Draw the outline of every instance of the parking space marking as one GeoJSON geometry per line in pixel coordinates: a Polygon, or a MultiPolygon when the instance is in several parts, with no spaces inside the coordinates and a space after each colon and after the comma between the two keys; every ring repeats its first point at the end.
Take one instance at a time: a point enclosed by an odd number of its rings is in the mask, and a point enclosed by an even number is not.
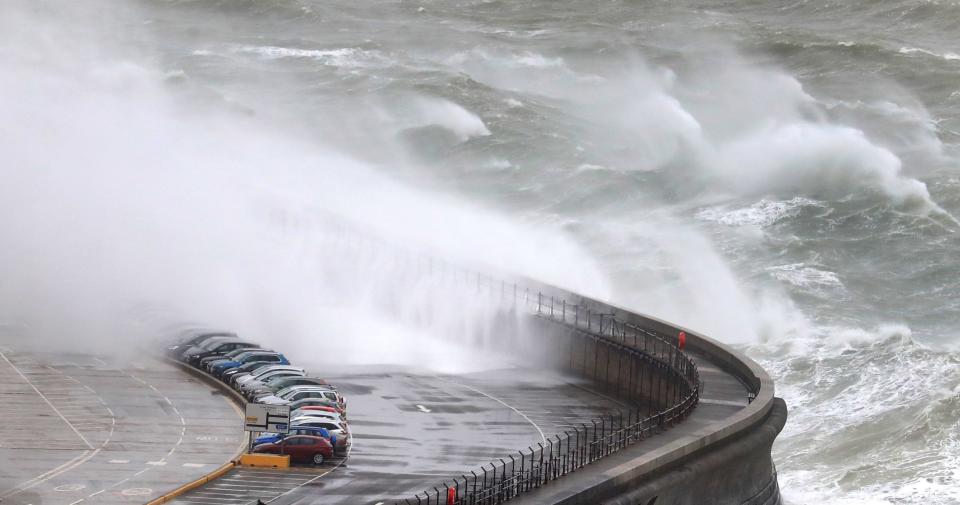
{"type": "Polygon", "coordinates": [[[90,450],[94,450],[94,446],[84,436],[53,404],[20,370],[20,369],[15,366],[4,353],[0,353],[0,357],[18,374],[50,407],[75,433],[84,443],[90,450]]]}

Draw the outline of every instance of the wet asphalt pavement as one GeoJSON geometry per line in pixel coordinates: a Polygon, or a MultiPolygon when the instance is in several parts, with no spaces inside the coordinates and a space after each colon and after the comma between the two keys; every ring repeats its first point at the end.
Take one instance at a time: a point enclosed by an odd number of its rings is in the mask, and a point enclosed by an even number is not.
{"type": "Polygon", "coordinates": [[[619,404],[587,389],[575,379],[540,370],[506,368],[467,375],[443,376],[394,370],[389,371],[357,370],[330,371],[329,378],[347,395],[350,426],[353,434],[353,449],[348,460],[337,469],[275,499],[274,504],[374,504],[409,497],[452,477],[467,473],[496,458],[501,458],[605,412],[612,412],[619,404]]]}
{"type": "MultiPolygon", "coordinates": [[[[151,358],[124,363],[99,355],[29,352],[0,345],[0,461],[0,496],[4,505],[78,505],[82,503],[143,503],[213,470],[231,459],[244,442],[239,410],[220,393],[173,366],[151,358]]],[[[316,367],[347,396],[353,447],[348,458],[316,467],[295,467],[288,471],[239,469],[173,501],[185,505],[221,505],[250,503],[260,499],[277,504],[374,504],[408,496],[535,443],[619,406],[577,379],[546,371],[511,367],[463,375],[440,375],[395,367],[316,367]]]]}
{"type": "Polygon", "coordinates": [[[103,356],[54,353],[30,353],[8,347],[0,347],[0,456],[0,495],[3,505],[78,505],[82,503],[141,504],[219,467],[236,453],[241,443],[241,417],[237,408],[219,393],[172,366],[146,357],[136,362],[119,362],[103,356]]]}

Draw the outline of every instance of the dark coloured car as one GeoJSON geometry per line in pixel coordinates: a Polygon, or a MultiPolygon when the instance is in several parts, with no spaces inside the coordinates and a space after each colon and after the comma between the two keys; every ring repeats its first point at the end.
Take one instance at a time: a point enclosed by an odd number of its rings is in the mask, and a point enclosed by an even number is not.
{"type": "Polygon", "coordinates": [[[258,350],[259,346],[253,346],[251,347],[240,347],[223,354],[213,354],[203,358],[198,363],[197,367],[208,372],[212,363],[227,360],[231,360],[235,357],[250,351],[258,350]]]}
{"type": "Polygon", "coordinates": [[[224,373],[231,369],[241,366],[247,363],[257,362],[262,363],[272,363],[286,365],[291,364],[283,355],[277,352],[260,350],[258,351],[249,351],[241,354],[227,361],[214,361],[209,367],[210,372],[217,377],[222,377],[224,373]]]}
{"type": "Polygon", "coordinates": [[[330,442],[325,438],[317,436],[297,435],[287,437],[275,443],[270,443],[254,446],[253,453],[284,454],[290,455],[292,461],[312,463],[318,465],[333,457],[333,448],[330,442]]]}
{"type": "Polygon", "coordinates": [[[193,355],[199,354],[207,351],[214,346],[222,342],[237,341],[240,339],[234,336],[221,335],[217,335],[205,339],[193,346],[184,348],[176,358],[187,363],[193,355]]]}
{"type": "Polygon", "coordinates": [[[260,345],[240,340],[227,340],[229,341],[216,342],[207,346],[205,351],[191,355],[187,362],[193,366],[201,368],[201,362],[204,358],[217,357],[221,357],[230,352],[240,349],[257,349],[260,345]]]}
{"type": "Polygon", "coordinates": [[[189,348],[203,344],[205,341],[215,337],[220,337],[237,338],[236,334],[230,332],[220,331],[211,331],[191,330],[186,333],[177,343],[168,347],[167,352],[168,356],[173,357],[177,357],[189,348]]]}
{"type": "Polygon", "coordinates": [[[290,436],[299,435],[319,436],[331,441],[332,446],[336,446],[336,441],[334,436],[329,433],[326,429],[307,427],[303,428],[291,429],[287,434],[277,433],[262,433],[254,441],[255,446],[270,443],[276,443],[290,436]]]}

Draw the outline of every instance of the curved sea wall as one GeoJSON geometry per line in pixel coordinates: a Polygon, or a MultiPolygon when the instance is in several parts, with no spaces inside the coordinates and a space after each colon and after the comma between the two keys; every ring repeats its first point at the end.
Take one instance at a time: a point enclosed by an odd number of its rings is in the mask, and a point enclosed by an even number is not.
{"type": "MultiPolygon", "coordinates": [[[[694,358],[702,375],[702,391],[699,405],[687,419],[650,440],[639,443],[511,501],[522,504],[688,505],[777,505],[781,503],[775,468],[771,458],[771,445],[785,424],[787,415],[785,403],[774,395],[774,384],[768,374],[753,360],[717,341],[691,330],[611,304],[528,279],[522,283],[537,296],[541,314],[552,309],[554,315],[559,307],[577,306],[577,310],[624,323],[669,341],[676,341],[681,332],[685,333],[686,341],[685,353],[694,358]],[[723,399],[711,399],[711,381],[732,377],[741,384],[745,395],[742,407],[722,416],[707,411],[714,405],[734,404],[728,388],[723,399]]],[[[554,338],[566,330],[548,316],[540,318],[554,324],[543,326],[542,338],[554,338]]],[[[616,326],[608,323],[605,327],[594,326],[592,331],[615,338],[616,326]]]]}

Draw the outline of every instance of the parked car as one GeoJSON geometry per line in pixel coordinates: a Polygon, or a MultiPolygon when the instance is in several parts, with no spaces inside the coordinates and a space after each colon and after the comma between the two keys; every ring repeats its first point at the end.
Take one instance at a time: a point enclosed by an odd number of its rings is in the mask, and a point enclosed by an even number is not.
{"type": "Polygon", "coordinates": [[[346,399],[331,385],[318,386],[302,385],[295,385],[276,392],[275,396],[285,399],[293,401],[305,398],[324,398],[337,403],[342,410],[346,410],[346,399]],[[298,394],[307,391],[318,392],[322,395],[310,395],[298,394]]]}
{"type": "Polygon", "coordinates": [[[189,330],[178,339],[176,343],[167,347],[167,355],[171,357],[177,357],[189,348],[200,345],[205,341],[214,337],[226,337],[237,338],[237,335],[231,332],[219,331],[189,330]]]}
{"type": "Polygon", "coordinates": [[[346,411],[341,409],[337,403],[326,399],[310,398],[307,399],[303,399],[288,403],[278,403],[282,405],[289,405],[291,411],[299,409],[308,406],[323,406],[336,408],[339,413],[346,419],[346,411]]]}
{"type": "Polygon", "coordinates": [[[269,366],[269,363],[253,361],[246,363],[231,370],[231,375],[224,374],[223,381],[232,386],[235,380],[240,377],[245,377],[257,369],[265,366],[269,366]]]}
{"type": "Polygon", "coordinates": [[[234,378],[235,388],[242,393],[245,393],[259,387],[264,387],[267,383],[275,378],[305,376],[306,370],[288,365],[268,365],[263,368],[258,369],[248,375],[234,378]]]}
{"type": "Polygon", "coordinates": [[[295,385],[328,385],[325,379],[313,377],[289,377],[281,379],[272,380],[263,387],[251,391],[247,398],[255,401],[259,398],[273,395],[277,392],[287,387],[295,385]]]}
{"type": "Polygon", "coordinates": [[[275,443],[289,436],[298,435],[302,435],[319,436],[327,439],[331,441],[331,444],[335,446],[335,436],[330,434],[326,429],[305,427],[292,429],[287,434],[279,433],[262,433],[254,440],[254,446],[266,443],[275,443]]]}
{"type": "Polygon", "coordinates": [[[215,376],[220,377],[228,370],[252,362],[274,363],[287,365],[291,363],[281,354],[273,351],[249,351],[233,358],[232,360],[223,362],[216,362],[210,366],[211,373],[215,376]]]}
{"type": "Polygon", "coordinates": [[[247,352],[260,349],[259,346],[252,346],[250,347],[239,347],[225,353],[214,353],[200,359],[197,367],[203,370],[209,371],[211,363],[223,360],[231,360],[235,357],[247,352]]]}
{"type": "Polygon", "coordinates": [[[282,404],[281,399],[290,402],[309,398],[324,399],[339,404],[337,392],[329,385],[296,385],[281,389],[274,394],[268,396],[258,397],[257,401],[263,403],[278,404],[282,404]]]}
{"type": "Polygon", "coordinates": [[[332,436],[336,436],[337,440],[337,447],[336,449],[338,453],[346,453],[351,444],[349,431],[346,423],[336,423],[329,420],[307,417],[301,417],[299,418],[291,418],[290,425],[291,429],[312,428],[322,428],[327,430],[332,436]]]}
{"type": "Polygon", "coordinates": [[[185,347],[180,354],[176,356],[178,360],[185,362],[189,362],[190,357],[196,354],[208,351],[214,345],[221,342],[230,341],[236,341],[240,340],[239,337],[223,335],[209,337],[208,338],[190,347],[185,347]]]}
{"type": "Polygon", "coordinates": [[[184,360],[193,366],[200,368],[200,363],[204,358],[217,357],[225,355],[230,352],[240,349],[258,349],[259,345],[242,340],[233,338],[228,338],[224,340],[219,340],[220,337],[216,337],[208,343],[205,343],[201,351],[191,353],[184,360]]]}
{"type": "Polygon", "coordinates": [[[340,413],[336,412],[314,411],[305,411],[301,409],[297,409],[290,412],[290,418],[311,417],[315,417],[319,419],[326,419],[336,423],[346,423],[340,413]]]}
{"type": "Polygon", "coordinates": [[[287,437],[275,443],[262,444],[254,447],[253,453],[289,454],[292,460],[298,462],[310,462],[316,465],[322,464],[328,459],[333,458],[333,447],[328,439],[318,436],[297,435],[287,437]]]}
{"type": "Polygon", "coordinates": [[[280,397],[291,402],[303,399],[312,398],[326,399],[335,402],[337,401],[337,395],[335,391],[305,389],[301,390],[293,390],[280,397]]]}
{"type": "Polygon", "coordinates": [[[311,412],[324,412],[336,414],[343,416],[340,410],[334,407],[322,406],[311,406],[303,406],[295,410],[290,411],[290,416],[303,415],[310,415],[311,412]]]}

